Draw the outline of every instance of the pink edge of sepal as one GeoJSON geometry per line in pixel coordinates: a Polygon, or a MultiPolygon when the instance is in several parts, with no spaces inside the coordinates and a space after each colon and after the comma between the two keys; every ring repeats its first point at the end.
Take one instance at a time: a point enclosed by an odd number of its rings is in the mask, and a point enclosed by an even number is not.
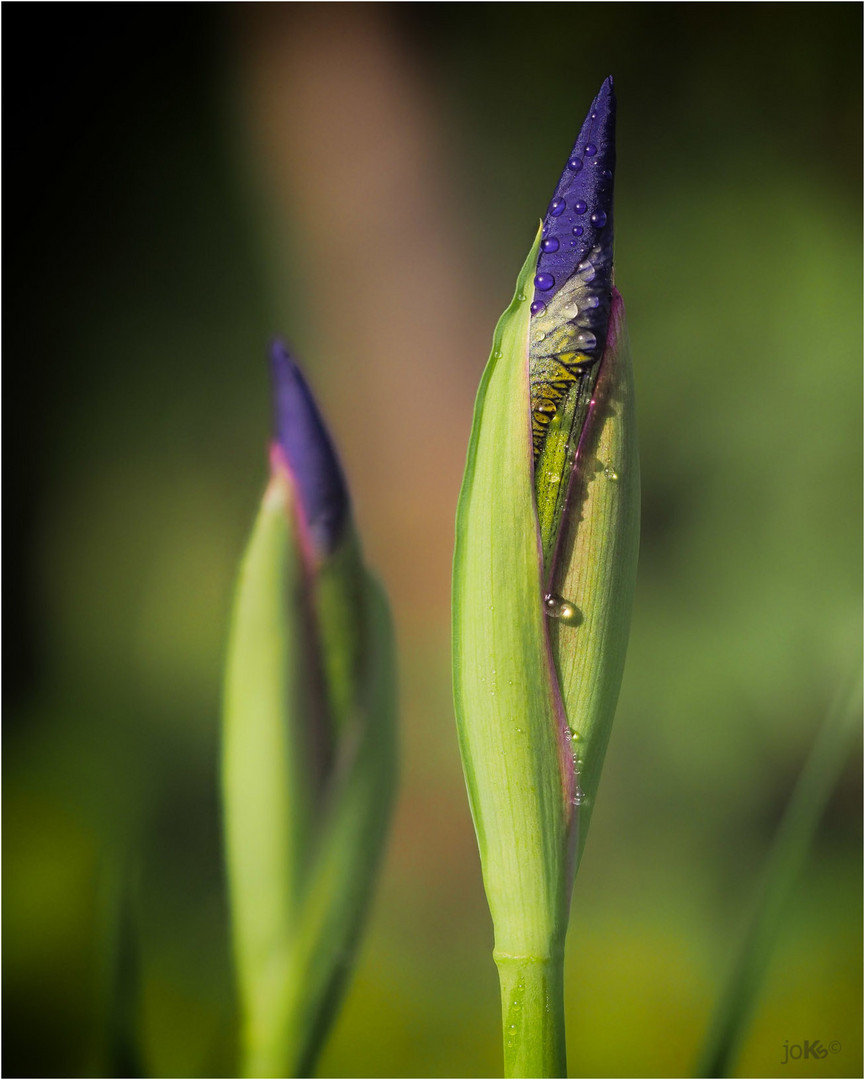
{"type": "Polygon", "coordinates": [[[316,549],[302,506],[296,480],[282,448],[276,440],[271,440],[269,447],[269,457],[271,476],[268,492],[274,484],[283,489],[287,487],[290,493],[289,499],[282,498],[283,504],[290,510],[301,552],[302,559],[307,573],[312,574],[319,568],[322,560],[316,549]]]}

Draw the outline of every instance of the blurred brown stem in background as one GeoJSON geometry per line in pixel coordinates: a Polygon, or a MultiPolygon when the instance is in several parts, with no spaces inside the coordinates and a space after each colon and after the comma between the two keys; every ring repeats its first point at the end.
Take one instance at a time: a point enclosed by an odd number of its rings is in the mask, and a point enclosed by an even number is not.
{"type": "Polygon", "coordinates": [[[243,35],[243,84],[252,148],[282,231],[296,237],[306,313],[315,353],[309,361],[344,452],[363,534],[369,537],[371,563],[379,567],[389,586],[399,625],[440,624],[448,609],[453,519],[476,380],[488,350],[489,325],[469,275],[457,199],[449,200],[449,167],[437,108],[420,69],[381,9],[374,4],[244,5],[237,11],[243,35]],[[364,416],[357,416],[358,400],[364,402],[364,416]]]}

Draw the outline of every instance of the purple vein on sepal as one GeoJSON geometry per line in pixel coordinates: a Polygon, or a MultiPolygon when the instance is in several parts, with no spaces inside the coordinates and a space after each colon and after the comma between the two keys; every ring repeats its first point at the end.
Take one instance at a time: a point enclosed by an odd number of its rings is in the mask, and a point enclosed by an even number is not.
{"type": "Polygon", "coordinates": [[[349,498],[341,466],[323,420],[305,380],[282,340],[272,340],[269,351],[273,384],[274,406],[274,438],[293,479],[307,531],[317,554],[323,558],[334,550],[342,534],[349,513],[349,498]]]}
{"type": "Polygon", "coordinates": [[[616,102],[612,77],[608,77],[602,85],[583,124],[544,218],[542,240],[535,281],[533,314],[538,313],[590,257],[599,278],[606,275],[608,293],[612,259],[613,235],[613,194],[615,163],[615,136],[616,102]]]}

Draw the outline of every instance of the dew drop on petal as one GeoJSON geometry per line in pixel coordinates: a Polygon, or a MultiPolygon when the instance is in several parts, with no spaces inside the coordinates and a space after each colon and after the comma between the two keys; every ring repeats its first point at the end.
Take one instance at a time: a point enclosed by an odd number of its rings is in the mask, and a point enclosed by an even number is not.
{"type": "Polygon", "coordinates": [[[574,209],[575,213],[580,214],[585,214],[587,210],[587,203],[583,200],[579,200],[575,202],[573,209],[574,209]]]}
{"type": "Polygon", "coordinates": [[[585,146],[584,150],[586,155],[590,156],[594,156],[597,152],[597,148],[594,144],[590,143],[585,146]]]}
{"type": "Polygon", "coordinates": [[[569,624],[578,625],[582,621],[582,617],[575,605],[554,593],[544,595],[544,610],[549,617],[558,619],[569,624]]]}
{"type": "Polygon", "coordinates": [[[607,222],[607,216],[605,212],[601,211],[597,211],[591,215],[590,220],[593,225],[598,229],[604,228],[607,222]]]}
{"type": "Polygon", "coordinates": [[[574,156],[569,159],[567,163],[567,168],[571,171],[575,173],[579,172],[582,169],[583,165],[581,158],[574,156]]]}
{"type": "Polygon", "coordinates": [[[590,331],[583,331],[577,335],[576,342],[578,348],[584,351],[591,351],[595,349],[597,345],[597,339],[595,334],[590,331]]]}
{"type": "Polygon", "coordinates": [[[577,268],[577,272],[584,281],[590,282],[595,278],[596,274],[595,268],[591,262],[586,261],[579,264],[577,268]]]}
{"type": "Polygon", "coordinates": [[[558,197],[552,200],[549,207],[549,212],[551,216],[556,217],[560,216],[564,211],[566,207],[565,199],[558,197]]]}
{"type": "Polygon", "coordinates": [[[541,291],[548,291],[554,286],[555,282],[553,275],[542,271],[535,276],[534,283],[537,289],[541,291]]]}
{"type": "Polygon", "coordinates": [[[577,237],[582,236],[584,230],[582,226],[576,226],[572,229],[572,233],[577,237]]]}
{"type": "Polygon", "coordinates": [[[536,316],[542,314],[546,310],[546,306],[544,302],[539,300],[532,301],[530,308],[531,314],[536,316]]]}
{"type": "Polygon", "coordinates": [[[584,309],[594,309],[598,308],[600,301],[599,297],[595,295],[592,295],[585,298],[584,303],[584,309]]]}
{"type": "Polygon", "coordinates": [[[558,239],[554,237],[550,237],[543,240],[541,246],[543,252],[550,253],[557,251],[560,245],[558,239]]]}
{"type": "Polygon", "coordinates": [[[578,315],[580,310],[577,304],[573,302],[566,304],[563,310],[563,314],[567,320],[575,319],[578,315]]]}

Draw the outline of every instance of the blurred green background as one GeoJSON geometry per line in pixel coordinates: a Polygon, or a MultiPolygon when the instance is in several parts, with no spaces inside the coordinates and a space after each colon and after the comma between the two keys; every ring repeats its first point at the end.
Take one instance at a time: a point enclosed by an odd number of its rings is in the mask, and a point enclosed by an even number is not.
{"type": "MultiPolygon", "coordinates": [[[[572,1076],[689,1076],[771,837],[828,703],[861,650],[862,10],[858,4],[5,5],[5,406],[4,1075],[88,1077],[105,1069],[106,956],[118,867],[133,867],[141,993],[132,1011],[150,1076],[233,1076],[236,1018],[228,946],[217,783],[220,676],[232,579],[265,480],[269,411],[265,343],[277,331],[295,344],[342,450],[369,559],[390,589],[400,640],[403,782],[388,855],[358,969],[319,1071],[326,1076],[496,1076],[502,1066],[493,943],[456,746],[449,677],[449,582],[453,520],[475,393],[493,330],[588,105],[605,75],[614,73],[618,92],[617,283],[626,300],[637,372],[644,489],[643,536],[635,617],[622,697],[572,913],[567,1001],[572,1076]]],[[[740,1076],[861,1076],[861,788],[857,754],[830,803],[805,875],[792,901],[740,1065],[740,1076]],[[832,1060],[782,1064],[783,1042],[840,1042],[832,1060]]]]}

